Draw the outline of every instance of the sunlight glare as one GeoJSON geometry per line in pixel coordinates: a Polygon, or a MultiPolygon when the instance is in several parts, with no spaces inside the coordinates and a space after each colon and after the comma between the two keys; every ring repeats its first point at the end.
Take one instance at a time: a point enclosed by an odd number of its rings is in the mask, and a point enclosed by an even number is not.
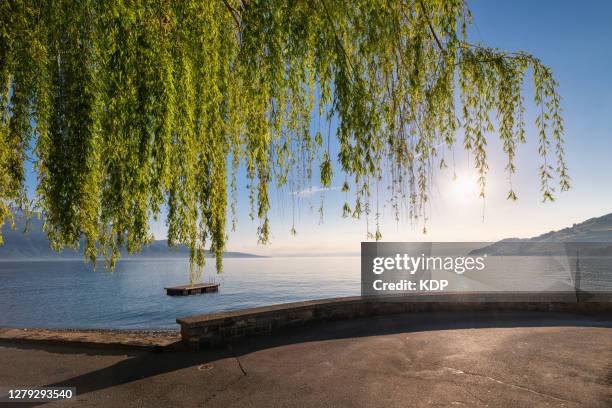
{"type": "Polygon", "coordinates": [[[463,206],[472,205],[478,203],[478,197],[479,197],[477,180],[475,176],[466,174],[456,174],[450,182],[450,197],[453,203],[463,206]]]}

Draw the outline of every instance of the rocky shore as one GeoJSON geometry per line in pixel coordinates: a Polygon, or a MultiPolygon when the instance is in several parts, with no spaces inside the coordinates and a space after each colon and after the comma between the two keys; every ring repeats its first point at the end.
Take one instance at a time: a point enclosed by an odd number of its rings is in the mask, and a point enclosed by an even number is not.
{"type": "Polygon", "coordinates": [[[126,348],[149,349],[168,347],[180,341],[180,335],[179,331],[161,330],[125,330],[91,329],[82,330],[76,329],[52,329],[30,328],[0,328],[0,343],[38,343],[86,346],[101,348],[126,348]]]}

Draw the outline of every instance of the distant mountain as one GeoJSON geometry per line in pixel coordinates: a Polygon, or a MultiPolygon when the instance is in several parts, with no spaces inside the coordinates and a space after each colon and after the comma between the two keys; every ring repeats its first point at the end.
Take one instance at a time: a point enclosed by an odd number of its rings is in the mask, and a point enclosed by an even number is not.
{"type": "MultiPolygon", "coordinates": [[[[50,248],[46,235],[42,228],[43,221],[35,217],[32,218],[27,232],[23,233],[26,228],[26,219],[21,216],[15,216],[16,229],[12,231],[6,223],[2,228],[2,235],[5,243],[0,246],[0,260],[43,259],[70,259],[83,257],[82,252],[72,249],[65,249],[58,253],[50,248]]],[[[183,245],[172,248],[168,247],[166,240],[155,240],[138,254],[128,254],[127,251],[122,251],[122,259],[153,258],[189,258],[189,248],[183,245]]],[[[224,257],[229,258],[239,258],[260,257],[252,254],[237,252],[225,252],[224,257]]],[[[207,250],[207,255],[211,255],[207,250]]]]}
{"type": "Polygon", "coordinates": [[[557,231],[553,231],[531,238],[524,239],[514,238],[505,239],[488,246],[472,251],[471,255],[479,255],[483,254],[494,255],[546,255],[574,253],[579,249],[581,254],[590,255],[612,255],[612,213],[603,216],[589,219],[581,223],[557,231]]]}

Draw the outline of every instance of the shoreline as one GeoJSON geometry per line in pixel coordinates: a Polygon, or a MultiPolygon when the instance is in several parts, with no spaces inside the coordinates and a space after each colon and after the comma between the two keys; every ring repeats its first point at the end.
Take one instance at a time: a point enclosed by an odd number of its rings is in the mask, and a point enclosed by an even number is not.
{"type": "Polygon", "coordinates": [[[120,349],[131,349],[156,350],[170,347],[180,342],[180,332],[176,330],[145,329],[141,330],[109,329],[75,329],[67,328],[63,329],[29,328],[0,327],[0,345],[9,344],[47,344],[52,345],[120,349]]]}
{"type": "Polygon", "coordinates": [[[101,328],[40,328],[0,327],[0,344],[46,344],[66,346],[121,349],[161,350],[171,348],[199,348],[201,344],[212,346],[263,335],[271,335],[284,329],[294,329],[300,326],[310,326],[335,320],[357,320],[364,317],[378,315],[402,315],[411,316],[432,313],[455,313],[459,316],[475,318],[510,312],[516,313],[515,320],[520,321],[516,316],[527,316],[538,312],[548,316],[561,315],[573,315],[574,319],[587,321],[594,318],[608,317],[612,302],[568,302],[567,294],[543,296],[539,293],[514,294],[507,298],[479,293],[413,296],[406,302],[403,297],[397,297],[396,301],[364,297],[331,298],[309,301],[277,304],[268,306],[177,318],[176,322],[182,327],[174,329],[123,329],[101,328]]]}

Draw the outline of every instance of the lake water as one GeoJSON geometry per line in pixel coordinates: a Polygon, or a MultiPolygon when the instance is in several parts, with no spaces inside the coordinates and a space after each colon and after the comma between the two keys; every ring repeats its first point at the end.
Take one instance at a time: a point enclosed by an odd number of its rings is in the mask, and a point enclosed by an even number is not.
{"type": "MultiPolygon", "coordinates": [[[[0,262],[0,326],[64,328],[178,329],[175,318],[185,316],[290,302],[360,294],[360,257],[351,257],[293,258],[236,258],[224,260],[224,273],[218,276],[211,270],[213,262],[205,268],[204,281],[212,277],[221,284],[219,293],[180,297],[166,296],[164,287],[188,283],[188,261],[174,259],[130,260],[120,261],[115,272],[107,272],[101,267],[96,271],[80,260],[64,261],[0,262]]],[[[552,262],[541,257],[500,257],[488,261],[487,270],[476,274],[466,274],[455,280],[454,290],[514,291],[527,290],[569,290],[572,284],[567,258],[552,262]]],[[[586,289],[612,291],[611,259],[597,258],[592,270],[584,269],[581,286],[586,289]]],[[[438,274],[433,274],[432,278],[451,278],[438,274]]]]}
{"type": "Polygon", "coordinates": [[[224,274],[216,275],[211,269],[214,263],[209,261],[204,274],[204,281],[212,277],[221,284],[219,292],[202,295],[170,297],[166,295],[164,287],[188,283],[189,265],[187,261],[173,259],[120,261],[114,273],[105,272],[102,266],[95,272],[80,260],[68,261],[0,262],[0,326],[67,328],[120,328],[124,329],[165,328],[178,329],[175,318],[192,315],[297,301],[360,294],[360,257],[341,258],[239,258],[224,259],[224,274]]]}

